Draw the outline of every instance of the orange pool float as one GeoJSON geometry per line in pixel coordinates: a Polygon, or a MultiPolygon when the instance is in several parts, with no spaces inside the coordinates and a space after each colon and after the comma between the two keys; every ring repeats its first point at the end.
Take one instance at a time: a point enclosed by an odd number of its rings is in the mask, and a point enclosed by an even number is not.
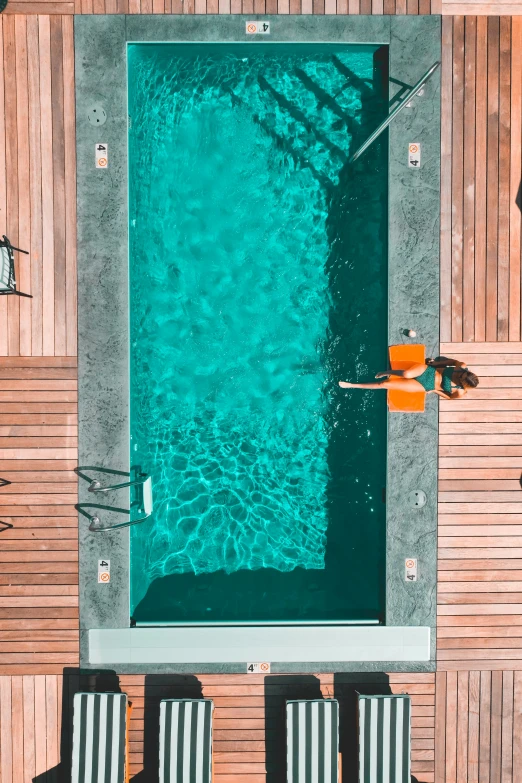
{"type": "MultiPolygon", "coordinates": [[[[391,369],[402,370],[407,369],[414,364],[425,363],[425,346],[421,344],[401,344],[389,346],[389,359],[391,369]]],[[[417,413],[424,412],[425,408],[425,401],[426,391],[420,391],[411,393],[393,389],[389,389],[387,399],[390,412],[400,412],[417,413]]],[[[396,376],[390,376],[388,381],[393,382],[400,379],[396,376]]]]}

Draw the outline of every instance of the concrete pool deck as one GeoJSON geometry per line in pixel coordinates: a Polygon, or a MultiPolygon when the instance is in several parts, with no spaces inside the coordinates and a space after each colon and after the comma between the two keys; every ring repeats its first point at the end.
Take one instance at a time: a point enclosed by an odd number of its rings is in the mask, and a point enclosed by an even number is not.
{"type": "MultiPolygon", "coordinates": [[[[263,37],[246,37],[243,17],[198,18],[95,16],[77,18],[75,27],[78,199],[79,464],[129,470],[129,420],[127,144],[126,42],[131,41],[209,41],[262,43],[263,37]],[[109,170],[94,169],[93,148],[98,141],[109,144],[109,170]],[[107,111],[107,122],[101,129],[88,124],[88,109],[98,103],[107,111]]],[[[334,662],[336,670],[434,669],[435,628],[438,402],[429,397],[424,416],[389,414],[388,433],[386,622],[380,647],[385,650],[387,634],[394,628],[430,628],[431,654],[415,660],[353,659],[348,642],[344,660],[334,662]],[[421,578],[415,583],[405,582],[404,563],[410,556],[418,559],[421,578]],[[407,496],[418,489],[428,496],[424,508],[414,509],[407,496]]],[[[438,301],[440,128],[440,70],[427,84],[424,93],[391,124],[389,142],[389,343],[400,342],[403,329],[413,327],[431,355],[438,354],[439,310],[438,301]],[[422,142],[423,154],[421,170],[407,168],[407,143],[422,142]]],[[[389,45],[391,97],[404,84],[412,86],[440,56],[440,17],[281,18],[271,18],[271,42],[286,41],[368,43],[389,45]]],[[[89,666],[88,632],[130,628],[129,563],[129,530],[93,536],[84,516],[80,516],[80,601],[82,666],[89,666]],[[93,578],[99,558],[111,561],[111,585],[101,587],[93,578]]],[[[86,482],[80,482],[80,504],[91,501],[86,482]]],[[[284,671],[304,669],[296,652],[295,665],[280,662],[284,671]]],[[[228,662],[226,671],[243,671],[243,662],[228,662]]],[[[126,506],[121,496],[108,497],[108,505],[126,506]]],[[[201,667],[197,660],[186,660],[183,671],[201,667]]],[[[128,667],[128,652],[122,652],[123,659],[110,662],[128,667]]],[[[313,661],[316,667],[333,666],[331,661],[313,661]]],[[[224,661],[216,661],[216,671],[223,671],[224,661]]],[[[170,667],[155,665],[160,672],[170,667]]]]}

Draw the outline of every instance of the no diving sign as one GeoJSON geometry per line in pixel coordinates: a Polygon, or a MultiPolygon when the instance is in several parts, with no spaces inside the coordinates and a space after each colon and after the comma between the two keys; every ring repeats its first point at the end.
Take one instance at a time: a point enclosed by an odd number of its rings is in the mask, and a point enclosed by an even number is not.
{"type": "Polygon", "coordinates": [[[409,143],[408,148],[408,166],[411,168],[415,168],[419,169],[421,165],[421,144],[417,142],[418,143],[409,143]]]}
{"type": "Polygon", "coordinates": [[[259,34],[266,35],[270,34],[270,22],[264,21],[247,21],[245,29],[247,35],[252,35],[259,34]]]}
{"type": "Polygon", "coordinates": [[[271,667],[270,663],[266,662],[261,662],[257,663],[247,663],[247,672],[253,674],[255,673],[268,674],[270,673],[271,667]]]}
{"type": "Polygon", "coordinates": [[[108,143],[97,143],[95,146],[95,164],[97,169],[103,169],[108,167],[108,143]]]}
{"type": "Polygon", "coordinates": [[[98,583],[106,584],[110,582],[110,560],[98,560],[98,583]]]}
{"type": "Polygon", "coordinates": [[[417,558],[406,558],[405,563],[405,581],[416,582],[417,580],[417,558]]]}

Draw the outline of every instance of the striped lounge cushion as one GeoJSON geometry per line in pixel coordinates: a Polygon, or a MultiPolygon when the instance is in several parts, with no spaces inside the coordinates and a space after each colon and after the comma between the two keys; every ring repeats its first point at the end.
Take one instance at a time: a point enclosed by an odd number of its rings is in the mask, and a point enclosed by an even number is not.
{"type": "Polygon", "coordinates": [[[410,727],[411,705],[409,695],[364,696],[360,694],[358,698],[359,716],[359,783],[410,783],[411,778],[410,763],[411,731],[410,727]]]}
{"type": "Polygon", "coordinates": [[[339,726],[339,712],[337,700],[307,700],[305,701],[288,701],[286,709],[287,729],[287,783],[338,783],[339,726]]]}
{"type": "Polygon", "coordinates": [[[78,693],[74,696],[72,772],[72,783],[124,783],[125,775],[125,755],[127,698],[126,694],[78,693]]]}
{"type": "Polygon", "coordinates": [[[11,290],[10,282],[11,280],[11,264],[9,252],[6,247],[0,247],[0,291],[11,290]]]}
{"type": "Polygon", "coordinates": [[[160,736],[159,747],[160,783],[210,783],[212,771],[212,720],[213,702],[209,700],[162,700],[160,704],[160,736]]]}

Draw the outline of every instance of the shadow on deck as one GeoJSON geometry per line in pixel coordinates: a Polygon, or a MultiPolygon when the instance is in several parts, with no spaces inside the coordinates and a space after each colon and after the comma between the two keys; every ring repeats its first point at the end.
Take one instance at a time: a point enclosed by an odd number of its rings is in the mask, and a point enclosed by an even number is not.
{"type": "MultiPolygon", "coordinates": [[[[269,675],[264,678],[262,704],[263,722],[256,721],[256,729],[246,728],[242,717],[227,721],[227,749],[233,738],[234,748],[241,752],[240,743],[245,742],[245,759],[249,758],[254,736],[257,740],[256,745],[261,750],[260,741],[264,746],[266,783],[283,783],[286,779],[286,741],[285,704],[288,699],[311,699],[336,698],[340,705],[340,721],[341,783],[354,783],[358,777],[357,694],[392,694],[388,675],[383,673],[363,674],[334,674],[333,683],[322,683],[317,675],[269,675]]],[[[205,696],[203,685],[195,675],[145,675],[141,684],[132,685],[127,674],[123,688],[119,676],[110,669],[91,673],[65,668],[63,681],[60,753],[61,761],[59,765],[33,778],[33,783],[63,783],[70,780],[72,742],[73,698],[77,692],[126,692],[134,704],[130,727],[131,756],[136,753],[131,746],[143,746],[143,766],[131,778],[132,783],[147,783],[158,780],[159,738],[159,705],[163,698],[201,698],[205,696]]],[[[244,710],[234,710],[235,715],[246,714],[259,704],[259,696],[247,695],[249,689],[245,685],[244,710]]],[[[217,712],[230,697],[212,694],[217,712]]],[[[214,738],[214,752],[219,749],[222,740],[214,738]]],[[[259,679],[252,677],[252,685],[261,686],[259,679]]],[[[213,777],[219,781],[220,775],[216,770],[213,777]]],[[[412,777],[412,783],[417,783],[417,778],[412,777]]],[[[214,733],[219,737],[221,728],[214,733]]]]}

